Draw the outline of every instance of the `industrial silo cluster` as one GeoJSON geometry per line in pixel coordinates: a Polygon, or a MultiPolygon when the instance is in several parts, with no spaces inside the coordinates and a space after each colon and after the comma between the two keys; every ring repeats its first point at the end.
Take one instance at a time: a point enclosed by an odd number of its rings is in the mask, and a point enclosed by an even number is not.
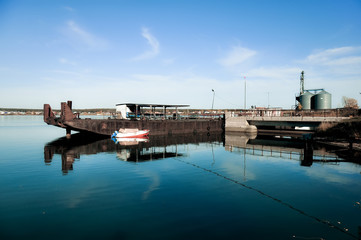
{"type": "Polygon", "coordinates": [[[310,92],[315,90],[305,90],[305,92],[298,97],[296,98],[299,102],[300,106],[300,109],[305,110],[316,110],[331,109],[331,94],[326,91],[320,88],[320,92],[316,93],[312,93],[310,92]]]}
{"type": "Polygon", "coordinates": [[[298,107],[298,109],[303,110],[318,110],[331,109],[331,99],[332,95],[323,89],[313,89],[305,90],[304,87],[304,73],[302,70],[301,75],[301,80],[300,95],[295,99],[299,102],[298,107]]]}

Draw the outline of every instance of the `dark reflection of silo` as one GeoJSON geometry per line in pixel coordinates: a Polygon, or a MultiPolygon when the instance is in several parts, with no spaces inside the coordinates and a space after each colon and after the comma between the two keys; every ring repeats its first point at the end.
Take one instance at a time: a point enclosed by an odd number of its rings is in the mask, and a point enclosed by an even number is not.
{"type": "Polygon", "coordinates": [[[322,91],[315,95],[314,94],[314,98],[315,110],[318,110],[331,109],[331,94],[323,90],[322,91]]]}

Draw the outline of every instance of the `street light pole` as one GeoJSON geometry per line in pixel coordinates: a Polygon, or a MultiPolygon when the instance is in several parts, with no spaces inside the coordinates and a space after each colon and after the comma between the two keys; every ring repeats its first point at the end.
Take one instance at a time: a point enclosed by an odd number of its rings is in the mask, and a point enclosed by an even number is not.
{"type": "Polygon", "coordinates": [[[212,111],[213,109],[214,103],[214,99],[215,93],[214,89],[212,89],[213,94],[212,107],[212,111]]]}
{"type": "Polygon", "coordinates": [[[245,91],[244,94],[244,109],[246,109],[246,77],[244,77],[245,81],[245,85],[244,90],[245,91]]]}

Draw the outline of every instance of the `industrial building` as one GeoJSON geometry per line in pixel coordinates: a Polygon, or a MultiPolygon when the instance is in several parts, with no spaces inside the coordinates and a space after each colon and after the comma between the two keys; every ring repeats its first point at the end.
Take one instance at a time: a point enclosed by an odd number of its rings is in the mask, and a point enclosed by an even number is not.
{"type": "Polygon", "coordinates": [[[301,72],[300,83],[300,94],[295,98],[298,102],[297,107],[298,110],[322,110],[331,109],[331,105],[332,95],[323,89],[311,89],[305,90],[304,87],[304,71],[301,72]]]}

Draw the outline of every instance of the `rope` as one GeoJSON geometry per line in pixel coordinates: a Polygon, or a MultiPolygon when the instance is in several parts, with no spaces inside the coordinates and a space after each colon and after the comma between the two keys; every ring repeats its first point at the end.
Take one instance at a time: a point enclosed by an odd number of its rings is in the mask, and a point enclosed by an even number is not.
{"type": "MultiPolygon", "coordinates": [[[[215,175],[229,181],[241,186],[245,188],[256,192],[281,204],[303,215],[319,222],[328,226],[328,227],[336,229],[341,232],[355,239],[359,239],[354,235],[348,232],[348,229],[343,229],[327,220],[323,220],[317,217],[311,215],[301,210],[294,207],[290,204],[286,203],[281,200],[271,196],[255,188],[228,177],[214,171],[200,166],[190,162],[175,158],[178,161],[184,163],[202,170],[215,175]]],[[[323,240],[323,237],[318,239],[323,240]]],[[[295,239],[296,237],[297,236],[293,236],[295,239]]],[[[297,238],[301,238],[302,237],[298,237],[297,238]]]]}

